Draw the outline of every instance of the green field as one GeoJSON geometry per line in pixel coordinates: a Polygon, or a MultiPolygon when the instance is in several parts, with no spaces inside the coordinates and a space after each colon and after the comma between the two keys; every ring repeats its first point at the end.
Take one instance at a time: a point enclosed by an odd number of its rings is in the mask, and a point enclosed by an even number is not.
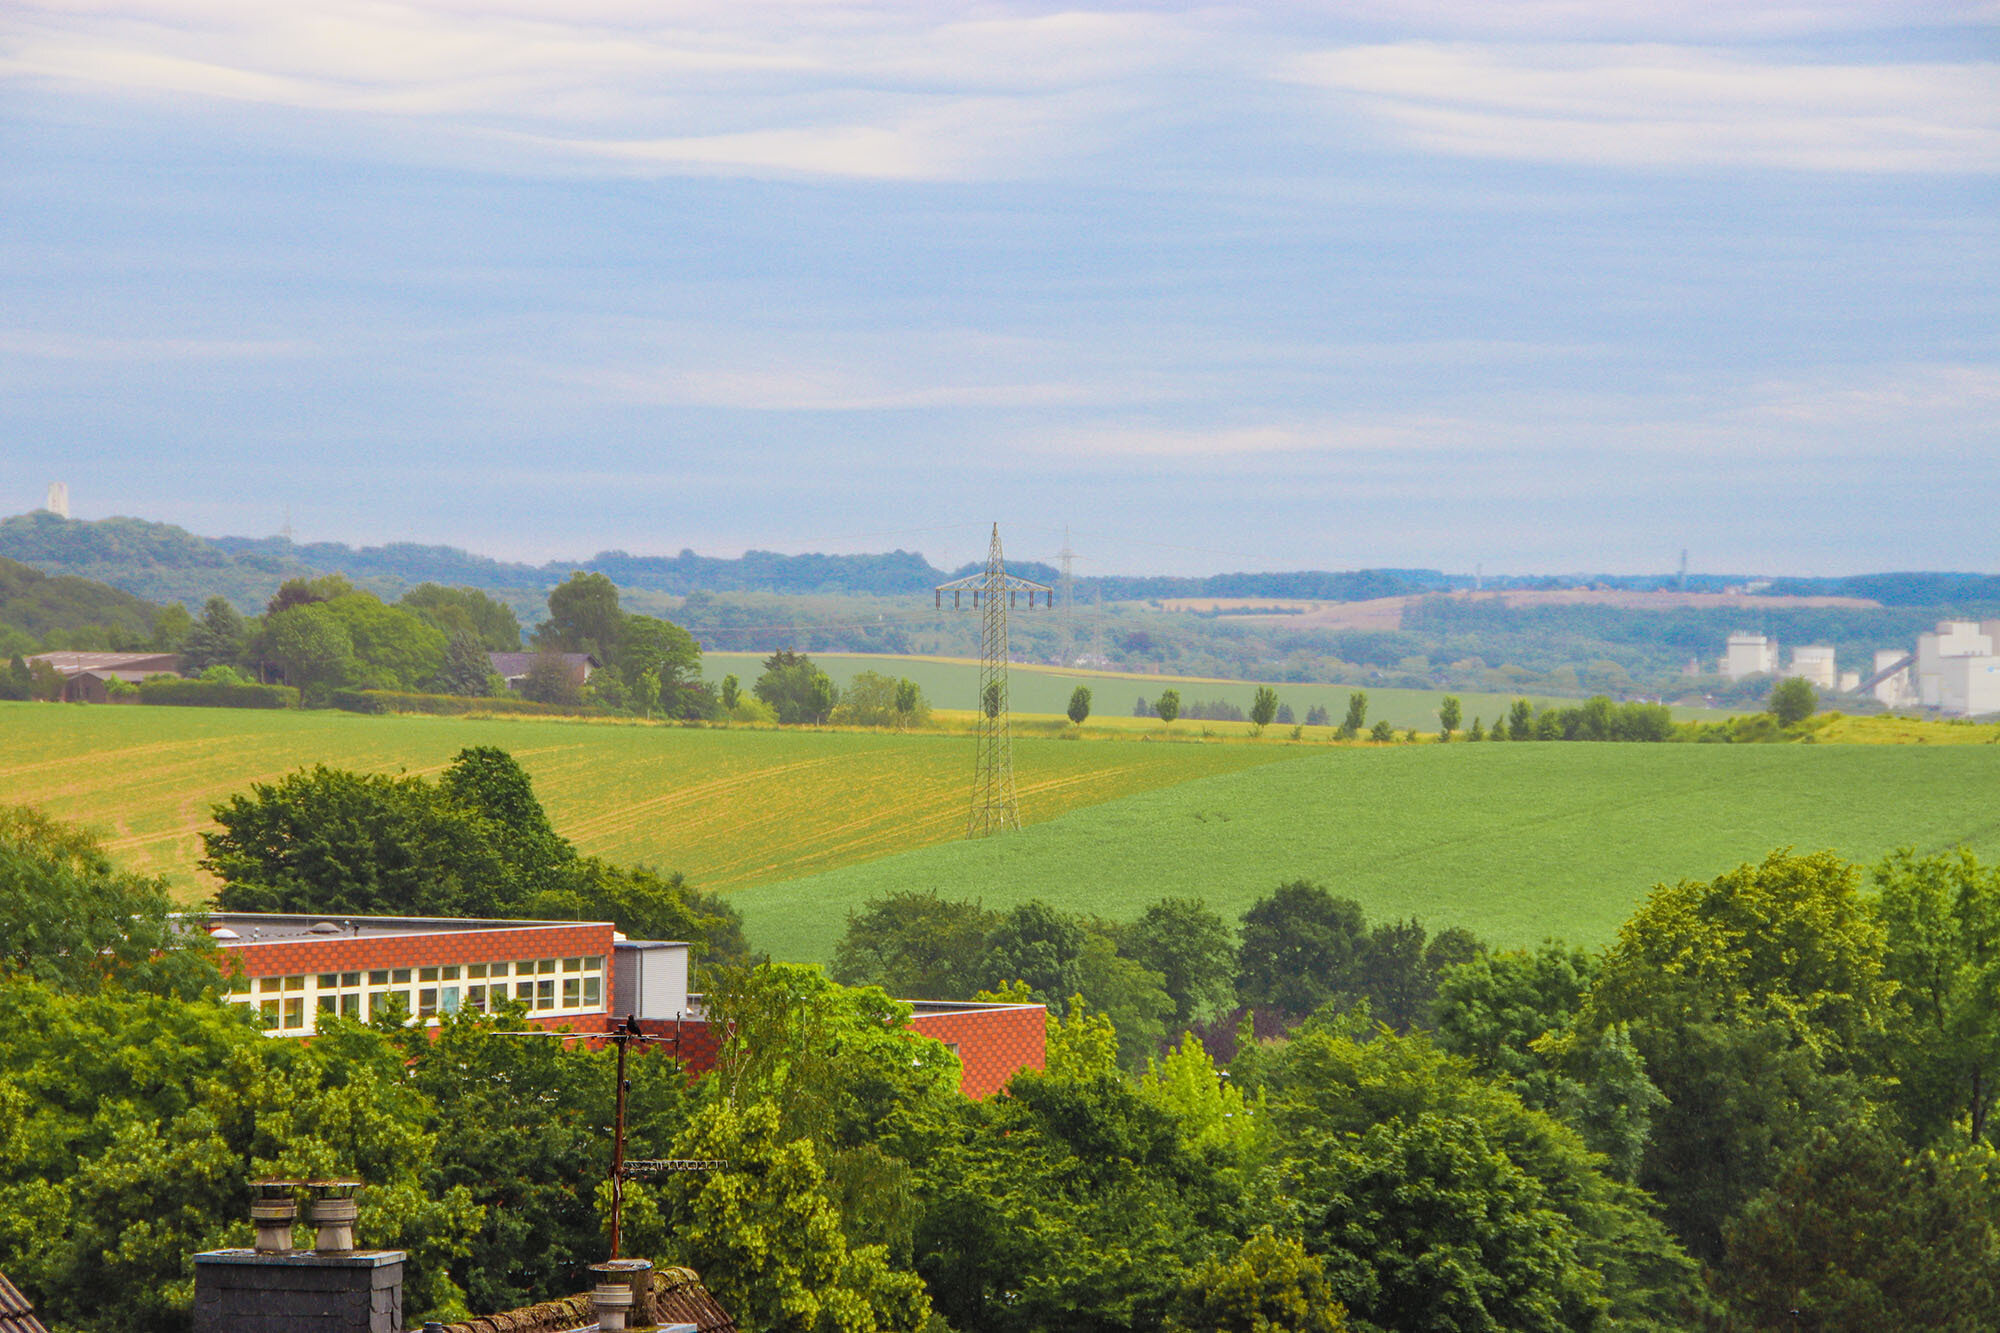
{"type": "MultiPolygon", "coordinates": [[[[171,877],[192,900],[203,890],[195,865],[213,804],[312,762],[370,771],[436,773],[465,745],[498,744],[522,760],[560,831],[589,853],[686,872],[693,883],[732,895],[758,944],[783,958],[825,958],[852,907],[890,888],[929,888],[1003,907],[1032,895],[1116,919],[1167,893],[1198,893],[1232,916],[1285,878],[1312,877],[1361,900],[1375,916],[1414,915],[1433,925],[1464,924],[1498,942],[1525,943],[1553,933],[1584,943],[1602,943],[1655,880],[1707,875],[1785,844],[1869,859],[1904,841],[1930,849],[1962,841],[2000,855],[2000,753],[1983,744],[1308,746],[1280,742],[1152,743],[1115,728],[1105,739],[1017,738],[1014,759],[1027,829],[974,844],[961,840],[972,751],[966,734],[686,728],[651,724],[0,703],[0,802],[25,802],[99,829],[122,864],[171,877]]],[[[1905,738],[1993,739],[2000,731],[1932,726],[1905,738]]]]}
{"type": "MultiPolygon", "coordinates": [[[[0,803],[25,803],[100,830],[122,864],[172,878],[192,895],[200,883],[195,866],[212,806],[255,783],[316,763],[365,771],[436,774],[465,746],[491,744],[510,750],[527,769],[559,830],[589,853],[681,871],[712,890],[796,876],[911,849],[963,834],[973,753],[968,735],[745,729],[719,730],[563,720],[369,716],[341,713],[0,703],[0,803]]],[[[1291,757],[1297,747],[1280,744],[1138,744],[1107,740],[1024,740],[1016,746],[1017,781],[1027,819],[1036,820],[1131,793],[1291,757]]]]}
{"type": "Polygon", "coordinates": [[[733,896],[756,943],[781,958],[824,959],[852,907],[889,889],[929,889],[1003,908],[1035,895],[1068,908],[1124,919],[1164,894],[1197,894],[1231,917],[1287,878],[1311,878],[1362,902],[1373,917],[1414,916],[1433,926],[1461,924],[1500,944],[1527,944],[1553,934],[1587,945],[1604,944],[1653,882],[1711,875],[1780,846],[1828,848],[1864,861],[1906,842],[1928,850],[1966,842],[1988,857],[2000,852],[2000,758],[1982,747],[1550,744],[1315,749],[1281,764],[1211,777],[1082,809],[1003,838],[945,844],[808,878],[752,886],[733,896]]]}
{"type": "MultiPolygon", "coordinates": [[[[1077,684],[1092,689],[1094,713],[1101,719],[1131,717],[1138,698],[1155,699],[1166,687],[1178,690],[1184,706],[1198,700],[1229,702],[1248,711],[1258,683],[1178,677],[1101,673],[1017,664],[1010,668],[1009,695],[1013,712],[1061,716],[1077,684]]],[[[811,654],[813,660],[842,688],[860,670],[916,680],[934,709],[973,709],[978,698],[979,663],[968,660],[852,654],[811,654]]],[[[1386,719],[1396,728],[1435,732],[1439,724],[1437,710],[1445,692],[1314,683],[1275,683],[1281,702],[1290,704],[1301,723],[1312,706],[1326,707],[1335,722],[1344,717],[1350,693],[1364,688],[1369,700],[1369,720],[1386,719]]],[[[761,672],[763,654],[704,652],[702,662],[703,676],[717,682],[726,673],[736,673],[746,690],[761,672]]],[[[1477,716],[1489,722],[1522,696],[1459,692],[1465,727],[1477,716]]],[[[1676,718],[1719,718],[1728,714],[1718,710],[1674,709],[1676,718]]],[[[1572,705],[1577,700],[1528,695],[1535,704],[1572,705]]],[[[1175,726],[1200,728],[1191,718],[1175,726]]]]}

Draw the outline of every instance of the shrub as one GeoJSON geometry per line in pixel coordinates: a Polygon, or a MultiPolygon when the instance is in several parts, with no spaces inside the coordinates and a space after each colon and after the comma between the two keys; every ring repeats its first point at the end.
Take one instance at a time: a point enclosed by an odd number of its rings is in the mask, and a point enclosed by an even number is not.
{"type": "Polygon", "coordinates": [[[601,707],[544,703],[512,697],[498,698],[376,690],[342,689],[331,691],[327,697],[328,706],[345,711],[372,714],[408,713],[442,715],[485,713],[550,716],[609,715],[613,710],[601,707]]]}
{"type": "Polygon", "coordinates": [[[193,706],[268,709],[298,707],[299,691],[292,686],[269,685],[240,685],[173,678],[154,678],[142,682],[139,687],[139,702],[148,705],[193,706]]]}

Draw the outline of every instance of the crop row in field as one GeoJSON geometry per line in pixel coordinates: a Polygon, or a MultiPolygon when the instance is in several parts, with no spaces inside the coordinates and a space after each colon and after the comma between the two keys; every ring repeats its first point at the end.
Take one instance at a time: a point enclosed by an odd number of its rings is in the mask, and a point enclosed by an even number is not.
{"type": "Polygon", "coordinates": [[[800,880],[753,885],[734,895],[757,946],[785,958],[826,959],[851,909],[888,890],[930,890],[1003,908],[1032,897],[1118,919],[1165,895],[1198,895],[1232,918],[1286,879],[1310,878],[1361,901],[1374,917],[1415,916],[1433,927],[1461,924],[1500,944],[1525,944],[1552,935],[1591,945],[1604,944],[1653,882],[1707,876],[1781,846],[1828,848],[1865,861],[1903,843],[1934,849],[1964,842],[1989,855],[2000,850],[2000,768],[1978,747],[1533,744],[1312,749],[1282,763],[1218,775],[1081,809],[1004,837],[945,843],[800,880]]]}
{"type": "MultiPolygon", "coordinates": [[[[972,765],[972,740],[964,734],[722,730],[516,718],[492,719],[0,703],[0,802],[35,804],[56,816],[100,828],[120,862],[195,890],[201,833],[216,802],[314,762],[371,772],[437,773],[465,746],[491,744],[510,750],[528,770],[558,829],[589,853],[683,871],[702,887],[724,889],[772,878],[791,878],[956,837],[963,831],[972,765]]],[[[1016,774],[1025,814],[1032,821],[1137,791],[1285,758],[1289,747],[1042,740],[1017,746],[1016,774]]]]}
{"type": "MultiPolygon", "coordinates": [[[[1184,708],[1197,700],[1226,702],[1248,711],[1259,684],[1253,682],[1068,670],[1052,667],[1014,665],[1009,671],[1010,704],[1013,712],[1061,716],[1078,684],[1091,688],[1094,716],[1101,721],[1131,716],[1138,699],[1155,700],[1168,687],[1178,691],[1184,708]]],[[[842,688],[861,670],[912,679],[923,689],[933,708],[976,709],[979,695],[979,663],[967,660],[856,654],[812,654],[812,659],[842,688]]],[[[1384,718],[1397,728],[1434,732],[1439,724],[1438,709],[1445,692],[1316,683],[1272,683],[1282,702],[1292,705],[1296,722],[1302,723],[1311,707],[1324,707],[1336,723],[1344,717],[1349,696],[1359,688],[1368,694],[1369,722],[1384,718]]],[[[761,671],[761,654],[712,652],[703,654],[703,675],[715,681],[733,672],[747,689],[761,671]]],[[[1466,727],[1476,716],[1490,722],[1521,696],[1458,691],[1466,727]]],[[[1677,717],[1721,717],[1720,711],[1676,709],[1677,717]]],[[[1532,696],[1532,702],[1567,706],[1576,700],[1532,696]]]]}

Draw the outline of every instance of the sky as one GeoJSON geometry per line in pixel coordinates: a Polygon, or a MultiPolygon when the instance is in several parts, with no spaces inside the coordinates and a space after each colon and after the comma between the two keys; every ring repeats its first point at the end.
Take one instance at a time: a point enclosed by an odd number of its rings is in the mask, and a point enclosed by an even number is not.
{"type": "Polygon", "coordinates": [[[1891,569],[2000,569],[2000,1],[1364,0],[1200,6],[601,0],[399,3],[394,0],[10,0],[0,8],[0,514],[28,511],[61,479],[80,518],[129,513],[210,534],[439,543],[534,562],[597,553],[920,550],[942,567],[981,557],[997,520],[1010,557],[1052,560],[1068,531],[1079,574],[1412,566],[1494,574],[1672,570],[1820,575],[1891,569]]]}

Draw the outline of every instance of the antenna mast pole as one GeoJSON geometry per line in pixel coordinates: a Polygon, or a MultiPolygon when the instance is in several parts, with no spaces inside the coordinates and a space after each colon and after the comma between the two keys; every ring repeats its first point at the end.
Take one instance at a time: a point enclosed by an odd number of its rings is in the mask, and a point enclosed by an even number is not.
{"type": "Polygon", "coordinates": [[[1038,594],[1052,601],[1054,590],[1046,585],[1006,574],[997,523],[993,527],[987,563],[984,572],[937,586],[934,592],[940,609],[943,591],[954,593],[954,608],[960,607],[962,594],[971,592],[974,609],[982,611],[980,691],[977,702],[978,739],[967,836],[974,838],[1021,827],[1011,763],[1008,687],[1008,613],[1019,593],[1026,592],[1031,610],[1038,594]]]}

